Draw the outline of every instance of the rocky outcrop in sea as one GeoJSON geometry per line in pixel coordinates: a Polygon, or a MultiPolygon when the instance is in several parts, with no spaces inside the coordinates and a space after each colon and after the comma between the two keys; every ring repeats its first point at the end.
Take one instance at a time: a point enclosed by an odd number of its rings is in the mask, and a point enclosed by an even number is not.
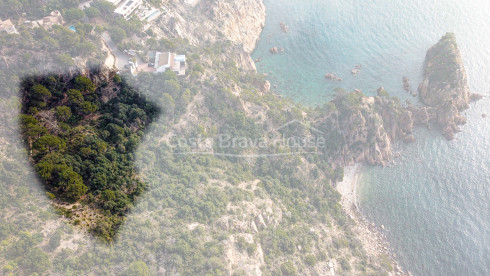
{"type": "Polygon", "coordinates": [[[471,100],[478,98],[470,92],[466,74],[462,58],[453,33],[448,33],[440,39],[440,41],[428,50],[425,61],[424,68],[424,79],[419,86],[419,92],[421,101],[428,107],[432,108],[435,115],[435,121],[443,130],[443,134],[447,140],[453,140],[455,133],[459,131],[458,125],[462,125],[466,122],[465,118],[460,112],[468,108],[471,100]]]}

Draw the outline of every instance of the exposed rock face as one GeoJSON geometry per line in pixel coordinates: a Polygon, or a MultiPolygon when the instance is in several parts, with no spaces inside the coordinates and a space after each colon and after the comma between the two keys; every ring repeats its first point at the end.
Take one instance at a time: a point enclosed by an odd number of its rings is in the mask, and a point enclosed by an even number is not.
{"type": "Polygon", "coordinates": [[[210,45],[222,41],[229,41],[234,44],[232,56],[227,56],[228,59],[233,59],[242,68],[246,70],[256,70],[250,55],[254,49],[257,41],[264,26],[266,13],[264,3],[260,0],[201,0],[194,8],[176,1],[170,1],[164,4],[168,7],[168,12],[161,17],[160,21],[156,25],[151,27],[157,38],[177,38],[186,39],[191,45],[210,45]]]}
{"type": "Polygon", "coordinates": [[[396,139],[402,139],[407,142],[413,142],[414,138],[411,134],[414,123],[412,112],[400,105],[392,99],[387,97],[370,97],[364,96],[359,90],[345,95],[338,95],[331,103],[335,106],[335,110],[331,111],[327,116],[318,120],[316,126],[326,133],[325,138],[329,146],[325,149],[324,153],[330,156],[331,161],[339,166],[351,165],[357,162],[366,162],[373,165],[385,165],[393,159],[392,145],[396,139]]]}
{"type": "Polygon", "coordinates": [[[201,45],[205,43],[213,43],[223,39],[242,44],[244,49],[247,53],[251,53],[254,49],[263,27],[265,23],[265,7],[262,1],[258,0],[234,0],[230,1],[220,0],[215,1],[209,0],[202,0],[193,8],[175,1],[170,1],[165,4],[169,8],[167,14],[163,15],[158,25],[154,28],[160,36],[171,38],[181,38],[188,39],[191,44],[197,45],[201,45]]]}
{"type": "Polygon", "coordinates": [[[415,124],[420,125],[427,126],[425,127],[430,127],[430,122],[434,121],[436,116],[434,109],[430,107],[417,107],[410,105],[406,108],[412,113],[413,119],[415,124]]]}
{"type": "Polygon", "coordinates": [[[453,139],[455,133],[459,131],[458,125],[464,124],[466,120],[459,112],[467,108],[472,97],[469,89],[466,74],[461,56],[456,41],[454,34],[448,32],[440,41],[428,50],[425,61],[424,75],[424,79],[419,86],[419,90],[421,101],[435,110],[435,120],[443,129],[444,136],[449,140],[453,139]]]}
{"type": "Polygon", "coordinates": [[[271,85],[269,81],[265,81],[261,89],[261,92],[264,93],[268,93],[270,91],[271,87],[271,85]]]}
{"type": "Polygon", "coordinates": [[[245,51],[250,54],[255,49],[255,45],[265,23],[265,7],[262,0],[250,0],[230,1],[220,0],[218,1],[201,1],[201,8],[208,7],[211,3],[214,16],[213,21],[220,25],[220,30],[225,36],[229,40],[242,43],[245,51]]]}

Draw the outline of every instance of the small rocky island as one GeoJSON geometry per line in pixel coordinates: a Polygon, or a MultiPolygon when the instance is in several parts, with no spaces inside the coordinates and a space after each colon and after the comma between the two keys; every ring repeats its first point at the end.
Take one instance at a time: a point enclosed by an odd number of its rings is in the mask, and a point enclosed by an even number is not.
{"type": "Polygon", "coordinates": [[[427,106],[432,108],[435,115],[435,120],[443,129],[444,136],[449,140],[453,139],[455,133],[459,131],[458,125],[465,124],[466,118],[459,113],[468,108],[470,101],[480,99],[480,95],[470,93],[466,73],[459,49],[457,45],[454,33],[447,33],[439,42],[428,50],[425,61],[424,70],[424,79],[419,87],[420,99],[427,106]]]}

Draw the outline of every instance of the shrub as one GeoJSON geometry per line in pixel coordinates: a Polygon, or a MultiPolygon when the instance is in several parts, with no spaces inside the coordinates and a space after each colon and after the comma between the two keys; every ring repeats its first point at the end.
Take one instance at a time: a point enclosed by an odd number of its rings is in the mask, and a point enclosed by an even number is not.
{"type": "Polygon", "coordinates": [[[145,262],[141,261],[138,261],[131,263],[124,275],[129,276],[149,276],[150,274],[149,268],[148,267],[145,262]]]}
{"type": "Polygon", "coordinates": [[[58,106],[56,109],[56,115],[57,119],[63,122],[64,122],[68,121],[71,117],[72,115],[70,107],[64,106],[58,106]]]}
{"type": "Polygon", "coordinates": [[[351,266],[349,262],[346,258],[343,257],[339,259],[339,264],[340,262],[341,268],[345,271],[349,271],[351,270],[351,266]]]}
{"type": "Polygon", "coordinates": [[[286,261],[288,262],[283,263],[280,268],[283,276],[293,276],[297,275],[297,271],[295,266],[294,265],[291,261],[286,261]]]}
{"type": "Polygon", "coordinates": [[[314,266],[316,264],[317,260],[315,256],[311,254],[305,257],[305,263],[309,265],[310,266],[314,266]]]}
{"type": "Polygon", "coordinates": [[[59,247],[61,241],[62,235],[61,231],[57,230],[52,236],[49,241],[49,246],[50,244],[51,249],[55,249],[59,247]]]}
{"type": "Polygon", "coordinates": [[[89,7],[84,10],[86,15],[88,16],[86,17],[92,18],[101,16],[101,14],[100,10],[94,7],[89,7]]]}

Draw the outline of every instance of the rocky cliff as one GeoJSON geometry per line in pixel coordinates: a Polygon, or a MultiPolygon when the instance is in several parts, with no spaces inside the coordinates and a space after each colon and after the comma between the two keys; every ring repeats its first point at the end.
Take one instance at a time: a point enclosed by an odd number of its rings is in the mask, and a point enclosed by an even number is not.
{"type": "Polygon", "coordinates": [[[367,97],[359,91],[354,92],[338,94],[326,107],[322,116],[316,120],[316,126],[324,132],[327,145],[324,151],[332,163],[338,166],[352,165],[361,162],[366,162],[373,165],[385,165],[393,159],[394,155],[392,145],[398,138],[410,143],[415,139],[411,133],[414,125],[414,119],[411,111],[400,105],[398,101],[386,96],[367,97]]]}
{"type": "Polygon", "coordinates": [[[435,115],[435,122],[442,127],[444,136],[449,140],[453,139],[455,133],[459,131],[458,126],[465,123],[466,119],[460,112],[467,109],[472,96],[469,90],[467,78],[461,55],[453,33],[448,33],[440,39],[440,41],[428,50],[425,61],[424,70],[424,78],[419,87],[420,100],[426,105],[434,109],[435,115]]]}
{"type": "Polygon", "coordinates": [[[193,6],[183,4],[179,1],[170,1],[164,4],[168,10],[166,14],[162,16],[159,22],[151,27],[155,34],[160,38],[179,38],[184,39],[194,46],[209,46],[221,42],[230,42],[235,45],[234,50],[229,53],[228,59],[234,60],[240,67],[246,70],[255,70],[255,66],[250,56],[255,47],[257,41],[264,26],[266,13],[264,3],[260,0],[235,0],[231,1],[221,0],[214,1],[210,0],[200,0],[193,6]]]}

